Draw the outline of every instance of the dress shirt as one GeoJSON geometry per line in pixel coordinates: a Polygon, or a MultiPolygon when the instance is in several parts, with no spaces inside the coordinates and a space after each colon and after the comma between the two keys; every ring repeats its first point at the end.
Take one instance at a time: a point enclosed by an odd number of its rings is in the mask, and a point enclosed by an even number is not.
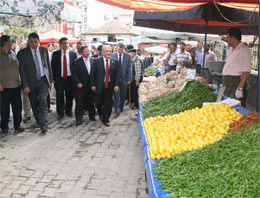
{"type": "MultiPolygon", "coordinates": [[[[42,58],[40,52],[39,47],[37,47],[36,52],[38,57],[40,68],[41,77],[45,76],[45,74],[43,66],[42,58]]],[[[34,59],[35,61],[35,49],[30,48],[34,59]]]]}
{"type": "Polygon", "coordinates": [[[247,47],[242,43],[240,43],[234,48],[227,58],[227,59],[222,72],[222,75],[241,76],[243,72],[250,72],[251,70],[251,61],[252,59],[251,52],[248,47],[247,47]]]}
{"type": "MultiPolygon", "coordinates": [[[[69,50],[67,50],[66,53],[67,67],[67,76],[71,76],[70,63],[69,50]]],[[[64,54],[64,50],[61,50],[61,77],[63,77],[63,66],[64,54]]]]}
{"type": "MultiPolygon", "coordinates": [[[[205,58],[205,67],[203,68],[208,68],[208,62],[217,61],[217,58],[214,52],[210,51],[208,51],[207,53],[206,51],[205,58]]],[[[201,67],[203,67],[203,57],[204,53],[202,53],[200,58],[201,62],[202,62],[201,67]]]]}
{"type": "Polygon", "coordinates": [[[197,65],[198,64],[202,65],[200,64],[202,64],[201,57],[202,53],[203,55],[204,50],[203,49],[201,50],[197,49],[196,52],[197,65]]]}
{"type": "Polygon", "coordinates": [[[88,58],[83,57],[84,62],[86,66],[88,73],[89,75],[91,71],[90,63],[90,59],[88,58]]]}

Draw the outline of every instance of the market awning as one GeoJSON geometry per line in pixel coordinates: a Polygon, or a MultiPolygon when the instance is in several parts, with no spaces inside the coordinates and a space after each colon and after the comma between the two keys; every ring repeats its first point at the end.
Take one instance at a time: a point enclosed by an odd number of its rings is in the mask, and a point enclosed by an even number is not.
{"type": "Polygon", "coordinates": [[[237,8],[249,11],[258,11],[258,1],[256,0],[247,0],[249,1],[241,0],[97,0],[99,1],[108,4],[126,9],[131,9],[137,11],[149,11],[160,12],[177,11],[181,11],[190,9],[200,5],[207,4],[214,4],[233,8],[237,8]]]}

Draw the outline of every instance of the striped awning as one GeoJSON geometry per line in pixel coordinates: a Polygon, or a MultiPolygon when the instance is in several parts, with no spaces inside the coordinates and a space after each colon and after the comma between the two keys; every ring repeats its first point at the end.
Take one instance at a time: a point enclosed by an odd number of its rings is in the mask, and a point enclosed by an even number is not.
{"type": "Polygon", "coordinates": [[[111,5],[119,7],[125,9],[129,9],[139,11],[152,11],[157,12],[164,11],[162,12],[173,11],[180,11],[190,9],[196,6],[198,6],[206,3],[200,2],[202,3],[185,3],[169,1],[157,0],[98,0],[98,1],[111,5]]]}
{"type": "Polygon", "coordinates": [[[137,11],[146,11],[161,12],[176,11],[180,11],[187,10],[200,5],[207,4],[207,3],[212,4],[216,3],[218,5],[250,11],[259,11],[258,4],[258,0],[205,0],[98,0],[98,1],[125,9],[129,9],[137,11]]]}

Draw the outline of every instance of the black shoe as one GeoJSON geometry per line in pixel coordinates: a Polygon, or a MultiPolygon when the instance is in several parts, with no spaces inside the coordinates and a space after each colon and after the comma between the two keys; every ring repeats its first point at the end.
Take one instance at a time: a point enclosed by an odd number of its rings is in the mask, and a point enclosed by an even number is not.
{"type": "Polygon", "coordinates": [[[50,109],[48,109],[48,113],[51,113],[53,111],[50,109]]]}
{"type": "Polygon", "coordinates": [[[76,126],[78,126],[82,124],[84,122],[81,120],[76,120],[76,126]]]}
{"type": "Polygon", "coordinates": [[[117,118],[120,114],[120,111],[115,111],[116,116],[117,118]]]}
{"type": "Polygon", "coordinates": [[[24,124],[25,123],[31,120],[31,117],[25,117],[23,120],[24,124]]]}
{"type": "Polygon", "coordinates": [[[21,133],[25,131],[25,129],[21,127],[17,127],[19,128],[16,128],[14,133],[17,133],[15,134],[20,133],[21,133]]]}
{"type": "Polygon", "coordinates": [[[60,120],[64,118],[64,114],[60,114],[59,116],[58,114],[58,120],[60,120]]]}
{"type": "Polygon", "coordinates": [[[69,112],[65,114],[69,117],[72,117],[72,113],[70,112],[69,112]]]}
{"type": "Polygon", "coordinates": [[[42,127],[41,130],[41,134],[44,135],[46,134],[48,130],[47,127],[42,127]]]}

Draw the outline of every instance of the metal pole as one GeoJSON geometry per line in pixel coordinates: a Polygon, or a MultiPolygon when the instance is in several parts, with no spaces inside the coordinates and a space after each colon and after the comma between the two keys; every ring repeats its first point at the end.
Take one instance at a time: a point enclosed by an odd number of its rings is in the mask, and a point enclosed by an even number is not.
{"type": "Polygon", "coordinates": [[[204,47],[203,59],[202,70],[202,76],[204,76],[205,61],[205,57],[206,53],[205,55],[207,42],[208,27],[208,20],[206,20],[205,28],[205,32],[204,47]]]}
{"type": "Polygon", "coordinates": [[[258,82],[258,86],[257,101],[257,111],[260,112],[260,60],[259,62],[260,54],[260,22],[259,24],[260,16],[260,0],[259,0],[258,11],[258,79],[257,77],[258,82]]]}

